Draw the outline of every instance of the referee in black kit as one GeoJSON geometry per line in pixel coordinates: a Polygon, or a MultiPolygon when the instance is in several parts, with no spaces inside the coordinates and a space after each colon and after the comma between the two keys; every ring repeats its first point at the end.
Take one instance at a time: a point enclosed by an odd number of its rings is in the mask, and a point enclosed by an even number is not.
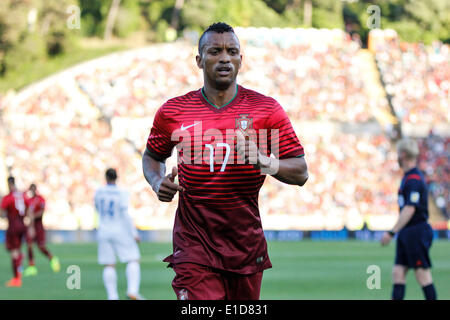
{"type": "Polygon", "coordinates": [[[426,300],[437,300],[437,295],[433,282],[431,272],[431,261],[429,256],[429,252],[433,238],[432,228],[428,223],[428,197],[427,186],[423,175],[417,167],[417,160],[419,153],[419,148],[416,141],[409,139],[402,139],[397,143],[398,163],[404,174],[398,194],[398,201],[400,209],[400,214],[397,222],[391,231],[384,233],[380,244],[385,245],[389,244],[394,235],[398,232],[397,241],[395,263],[393,270],[393,283],[392,300],[403,300],[405,293],[405,289],[406,275],[409,268],[414,269],[416,278],[423,290],[424,294],[426,300]]]}

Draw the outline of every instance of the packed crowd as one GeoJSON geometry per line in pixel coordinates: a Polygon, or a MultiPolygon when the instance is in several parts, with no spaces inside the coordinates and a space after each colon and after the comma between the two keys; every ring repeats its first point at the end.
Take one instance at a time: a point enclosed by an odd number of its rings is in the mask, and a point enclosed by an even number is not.
{"type": "Polygon", "coordinates": [[[429,136],[421,140],[420,146],[422,151],[419,161],[419,165],[421,169],[425,174],[429,187],[429,191],[434,199],[438,208],[450,219],[450,137],[445,138],[434,134],[430,132],[429,136]]]}
{"type": "MultiPolygon", "coordinates": [[[[365,86],[360,70],[359,46],[339,30],[311,30],[293,29],[286,33],[270,29],[260,29],[250,30],[251,38],[247,30],[236,28],[243,50],[243,66],[239,76],[239,82],[243,85],[276,98],[292,116],[307,120],[334,120],[352,122],[364,122],[373,118],[368,95],[364,92],[365,86]],[[290,39],[297,39],[297,41],[285,42],[290,39]]],[[[131,53],[117,54],[97,61],[75,76],[79,86],[108,117],[151,117],[162,102],[169,96],[181,95],[187,91],[199,89],[202,84],[201,72],[195,64],[196,47],[181,42],[168,45],[161,45],[131,53]]]]}
{"type": "Polygon", "coordinates": [[[322,224],[327,216],[333,216],[338,230],[348,223],[353,223],[348,219],[355,219],[351,212],[356,212],[358,216],[364,218],[373,215],[391,215],[397,213],[396,194],[400,177],[395,153],[392,149],[390,141],[383,135],[357,134],[348,134],[337,131],[317,131],[302,130],[303,125],[299,123],[294,123],[297,132],[304,144],[307,162],[309,166],[309,180],[302,189],[283,184],[269,177],[262,191],[262,212],[272,216],[283,212],[292,215],[314,215],[322,218],[322,224]]]}
{"type": "Polygon", "coordinates": [[[450,124],[450,46],[436,41],[430,46],[416,43],[412,44],[399,41],[395,34],[377,42],[374,46],[377,62],[387,93],[392,96],[392,104],[397,116],[404,123],[413,124],[427,124],[431,127],[438,124],[450,124]]]}
{"type": "Polygon", "coordinates": [[[78,71],[75,78],[80,88],[101,111],[107,118],[118,117],[153,117],[157,109],[163,101],[167,100],[168,96],[175,96],[184,94],[186,90],[199,88],[201,84],[200,72],[194,68],[195,59],[194,48],[185,44],[176,43],[168,45],[158,45],[148,48],[121,54],[116,54],[94,61],[78,71]]]}
{"type": "MultiPolygon", "coordinates": [[[[361,73],[361,65],[364,61],[359,54],[360,46],[341,30],[311,29],[288,29],[245,28],[237,30],[244,53],[244,63],[241,76],[242,83],[256,90],[267,94],[277,99],[285,108],[290,116],[304,120],[330,120],[346,122],[365,122],[373,119],[372,104],[366,91],[367,87],[361,73]]],[[[387,105],[376,107],[388,109],[387,105]]]]}
{"type": "MultiPolygon", "coordinates": [[[[92,199],[96,188],[104,183],[103,173],[107,167],[116,167],[119,173],[119,183],[129,191],[131,196],[131,214],[140,228],[171,228],[177,201],[168,204],[159,202],[142,176],[141,155],[157,108],[168,98],[199,88],[202,82],[200,70],[194,65],[196,48],[181,42],[154,46],[130,52],[116,54],[90,62],[66,72],[63,77],[72,80],[63,86],[57,79],[13,97],[0,99],[0,115],[6,129],[5,160],[23,188],[35,182],[48,203],[45,225],[51,229],[91,229],[96,225],[92,199]],[[81,106],[74,101],[74,95],[87,96],[88,106],[81,106]]],[[[345,133],[326,123],[358,123],[364,125],[372,116],[363,81],[358,72],[357,45],[337,30],[314,31],[309,32],[290,30],[285,32],[299,32],[298,38],[291,38],[281,32],[253,32],[253,39],[243,30],[237,29],[244,51],[244,65],[238,81],[243,85],[276,98],[287,110],[306,152],[310,175],[310,181],[301,189],[279,183],[276,179],[268,177],[261,191],[261,213],[269,223],[266,228],[274,227],[279,216],[308,217],[308,221],[289,223],[289,227],[314,227],[341,228],[344,224],[362,220],[366,216],[393,216],[397,213],[396,194],[400,177],[395,155],[389,141],[380,133],[345,133]],[[322,123],[322,128],[306,128],[313,123],[322,123]],[[286,39],[298,39],[286,43],[286,39]]],[[[427,157],[424,161],[438,163],[443,159],[427,157]]],[[[168,167],[176,163],[173,156],[168,167]]],[[[443,178],[438,169],[434,174],[443,178]]]]}

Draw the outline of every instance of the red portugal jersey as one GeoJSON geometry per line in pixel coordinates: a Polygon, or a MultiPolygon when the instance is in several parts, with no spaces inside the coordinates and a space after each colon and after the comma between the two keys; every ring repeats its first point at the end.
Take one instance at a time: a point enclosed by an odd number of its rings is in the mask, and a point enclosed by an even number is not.
{"type": "MultiPolygon", "coordinates": [[[[45,200],[42,196],[37,194],[37,195],[28,199],[28,206],[32,211],[34,214],[40,211],[45,209],[45,200]]],[[[41,224],[42,222],[42,216],[35,218],[35,223],[41,224]]]]}
{"type": "Polygon", "coordinates": [[[18,232],[25,229],[24,218],[26,212],[28,201],[24,193],[16,191],[15,192],[11,192],[3,198],[1,204],[1,208],[7,212],[8,226],[8,232],[18,232]]]}
{"type": "Polygon", "coordinates": [[[239,130],[257,143],[259,150],[269,156],[272,152],[279,159],[304,156],[304,151],[284,110],[276,100],[238,85],[237,95],[226,105],[218,109],[208,101],[201,90],[194,91],[168,101],[157,111],[147,143],[147,149],[155,157],[163,161],[170,156],[174,147],[178,149],[178,166],[179,184],[186,190],[179,193],[179,201],[173,229],[173,254],[163,260],[170,263],[192,262],[228,271],[244,274],[251,274],[272,267],[267,252],[267,245],[262,228],[258,205],[258,193],[266,177],[253,164],[246,164],[235,154],[235,131],[239,130]]]}

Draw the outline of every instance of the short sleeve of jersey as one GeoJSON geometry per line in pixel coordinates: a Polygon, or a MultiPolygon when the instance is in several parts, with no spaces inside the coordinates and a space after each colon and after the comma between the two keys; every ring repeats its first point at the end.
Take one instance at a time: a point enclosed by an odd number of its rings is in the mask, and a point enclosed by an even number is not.
{"type": "Polygon", "coordinates": [[[271,147],[271,151],[277,158],[282,159],[304,156],[304,149],[299,140],[286,113],[282,107],[277,101],[274,106],[275,110],[268,120],[267,129],[271,130],[269,141],[271,147]],[[276,147],[277,143],[278,139],[278,148],[276,147]],[[274,128],[277,131],[273,131],[274,128]]]}
{"type": "Polygon", "coordinates": [[[422,191],[421,185],[421,181],[416,179],[410,179],[405,182],[405,184],[403,189],[404,201],[405,205],[416,206],[418,206],[421,200],[420,197],[422,196],[421,189],[422,191]]]}
{"type": "Polygon", "coordinates": [[[155,155],[159,158],[164,159],[169,158],[173,149],[175,145],[174,141],[171,141],[171,133],[168,127],[166,119],[164,118],[163,105],[157,112],[155,116],[153,124],[147,143],[147,150],[151,153],[155,155]]]}

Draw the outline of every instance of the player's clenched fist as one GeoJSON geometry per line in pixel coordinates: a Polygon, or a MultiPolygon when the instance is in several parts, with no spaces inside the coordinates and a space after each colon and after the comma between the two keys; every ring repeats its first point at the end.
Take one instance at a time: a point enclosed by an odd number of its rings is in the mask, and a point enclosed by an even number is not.
{"type": "Polygon", "coordinates": [[[240,130],[237,130],[236,133],[237,142],[236,145],[236,150],[237,154],[240,159],[244,159],[246,164],[251,164],[258,165],[259,151],[255,142],[245,137],[240,130]]]}
{"type": "Polygon", "coordinates": [[[155,188],[156,190],[155,191],[157,195],[159,200],[165,202],[170,202],[178,191],[184,191],[184,188],[183,188],[174,182],[177,175],[177,167],[173,167],[172,169],[172,173],[166,176],[162,179],[160,185],[155,188]]]}
{"type": "Polygon", "coordinates": [[[257,146],[255,142],[250,139],[246,139],[246,138],[239,129],[236,133],[237,141],[236,146],[236,150],[237,154],[240,159],[245,159],[245,164],[253,164],[257,168],[261,169],[261,174],[275,174],[278,172],[279,164],[276,159],[273,159],[264,155],[259,151],[257,146]]]}

